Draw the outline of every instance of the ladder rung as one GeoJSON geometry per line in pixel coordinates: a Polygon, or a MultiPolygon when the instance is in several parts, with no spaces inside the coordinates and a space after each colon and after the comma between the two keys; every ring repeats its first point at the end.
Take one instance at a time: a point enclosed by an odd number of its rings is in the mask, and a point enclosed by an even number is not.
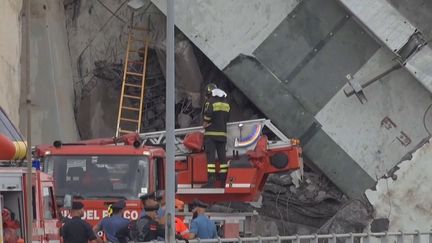
{"type": "Polygon", "coordinates": [[[128,61],[128,64],[133,64],[137,63],[141,64],[145,63],[143,61],[139,61],[133,60],[135,61],[128,61]]]}
{"type": "Polygon", "coordinates": [[[139,123],[138,122],[140,121],[136,120],[127,118],[120,118],[120,120],[131,122],[139,123]]]}
{"type": "Polygon", "coordinates": [[[148,40],[142,39],[140,39],[132,37],[131,40],[134,41],[138,41],[145,42],[148,40]]]}
{"type": "Polygon", "coordinates": [[[143,53],[144,55],[145,51],[139,50],[129,50],[129,52],[132,52],[143,53]]]}
{"type": "Polygon", "coordinates": [[[137,27],[132,27],[132,29],[137,30],[144,31],[148,31],[148,29],[147,28],[137,27]]]}
{"type": "Polygon", "coordinates": [[[119,128],[119,132],[122,133],[135,133],[135,131],[126,130],[120,129],[119,128]]]}
{"type": "Polygon", "coordinates": [[[136,87],[141,88],[141,85],[134,84],[128,83],[125,82],[125,84],[124,82],[125,86],[136,87]]]}
{"type": "Polygon", "coordinates": [[[133,72],[126,72],[126,74],[131,75],[138,76],[142,77],[144,75],[139,73],[133,72]]]}
{"type": "Polygon", "coordinates": [[[123,96],[125,97],[135,99],[141,99],[141,97],[139,96],[125,95],[123,96]]]}
{"type": "Polygon", "coordinates": [[[122,106],[123,110],[124,109],[135,111],[139,111],[139,108],[132,107],[122,106]]]}

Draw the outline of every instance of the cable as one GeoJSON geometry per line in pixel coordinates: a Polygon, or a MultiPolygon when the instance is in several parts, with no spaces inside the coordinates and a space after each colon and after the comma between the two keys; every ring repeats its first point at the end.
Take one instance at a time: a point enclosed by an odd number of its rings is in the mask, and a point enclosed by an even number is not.
{"type": "Polygon", "coordinates": [[[390,196],[389,186],[388,181],[389,178],[384,179],[386,180],[387,189],[387,193],[389,204],[389,210],[388,217],[386,218],[390,219],[391,214],[392,210],[392,204],[390,196]]]}
{"type": "Polygon", "coordinates": [[[423,117],[423,124],[426,131],[428,132],[429,136],[432,136],[432,134],[428,128],[427,129],[426,122],[426,116],[428,112],[432,107],[432,104],[430,104],[425,111],[423,117]]]}
{"type": "Polygon", "coordinates": [[[108,19],[99,29],[94,37],[92,38],[81,52],[79,56],[78,55],[78,60],[81,60],[81,58],[85,51],[89,48],[92,43],[96,38],[101,31],[105,28],[113,17],[117,15],[115,15],[128,1],[129,0],[124,0],[120,5],[108,19]]]}

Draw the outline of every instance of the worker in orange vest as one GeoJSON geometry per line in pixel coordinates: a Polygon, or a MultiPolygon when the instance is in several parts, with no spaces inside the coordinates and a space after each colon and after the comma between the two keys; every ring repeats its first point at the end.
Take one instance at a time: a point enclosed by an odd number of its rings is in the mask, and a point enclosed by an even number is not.
{"type": "MultiPolygon", "coordinates": [[[[156,193],[156,200],[159,202],[160,206],[160,210],[158,210],[158,216],[160,225],[165,223],[165,192],[161,190],[156,193]]],[[[189,235],[189,230],[181,218],[177,217],[175,217],[175,225],[176,235],[180,236],[184,239],[188,239],[189,235]]],[[[175,208],[180,211],[183,210],[184,206],[184,202],[178,199],[175,199],[175,208]]]]}
{"type": "Polygon", "coordinates": [[[185,223],[184,224],[183,220],[177,217],[175,217],[175,225],[176,235],[180,236],[184,239],[189,239],[189,230],[185,223]]]}

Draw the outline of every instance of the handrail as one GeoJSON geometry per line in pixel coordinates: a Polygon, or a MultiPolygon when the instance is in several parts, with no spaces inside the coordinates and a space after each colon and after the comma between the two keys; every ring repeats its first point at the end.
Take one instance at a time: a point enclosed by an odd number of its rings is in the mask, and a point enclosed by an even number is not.
{"type": "MultiPolygon", "coordinates": [[[[429,240],[432,235],[432,231],[426,231],[422,232],[417,230],[410,232],[380,232],[350,233],[328,234],[300,235],[282,236],[278,235],[274,236],[260,236],[250,237],[228,238],[206,239],[199,239],[189,240],[190,243],[208,243],[231,242],[276,242],[280,243],[287,240],[295,240],[299,242],[301,241],[309,240],[309,243],[312,243],[313,239],[316,243],[318,239],[332,239],[335,243],[337,239],[345,240],[352,237],[353,243],[355,239],[361,240],[367,237],[370,243],[370,240],[376,240],[376,242],[389,242],[387,238],[396,237],[403,237],[412,238],[413,241],[417,243],[429,243],[429,240]],[[422,236],[430,236],[422,241],[422,236]]],[[[153,243],[162,243],[165,241],[150,241],[153,243]]],[[[182,243],[186,241],[181,240],[177,240],[176,243],[182,243]]]]}

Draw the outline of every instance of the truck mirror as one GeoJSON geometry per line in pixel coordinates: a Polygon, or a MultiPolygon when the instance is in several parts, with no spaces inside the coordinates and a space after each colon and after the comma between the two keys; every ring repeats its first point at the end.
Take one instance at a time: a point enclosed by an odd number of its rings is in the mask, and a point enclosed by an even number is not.
{"type": "Polygon", "coordinates": [[[64,205],[64,198],[63,200],[59,199],[56,199],[56,204],[58,208],[62,208],[64,205]]]}
{"type": "Polygon", "coordinates": [[[178,177],[176,172],[175,177],[175,193],[177,193],[178,187],[178,178],[176,177],[178,177]]]}
{"type": "Polygon", "coordinates": [[[64,197],[63,203],[63,207],[67,209],[71,209],[72,207],[72,195],[68,194],[67,193],[64,197]]]}

